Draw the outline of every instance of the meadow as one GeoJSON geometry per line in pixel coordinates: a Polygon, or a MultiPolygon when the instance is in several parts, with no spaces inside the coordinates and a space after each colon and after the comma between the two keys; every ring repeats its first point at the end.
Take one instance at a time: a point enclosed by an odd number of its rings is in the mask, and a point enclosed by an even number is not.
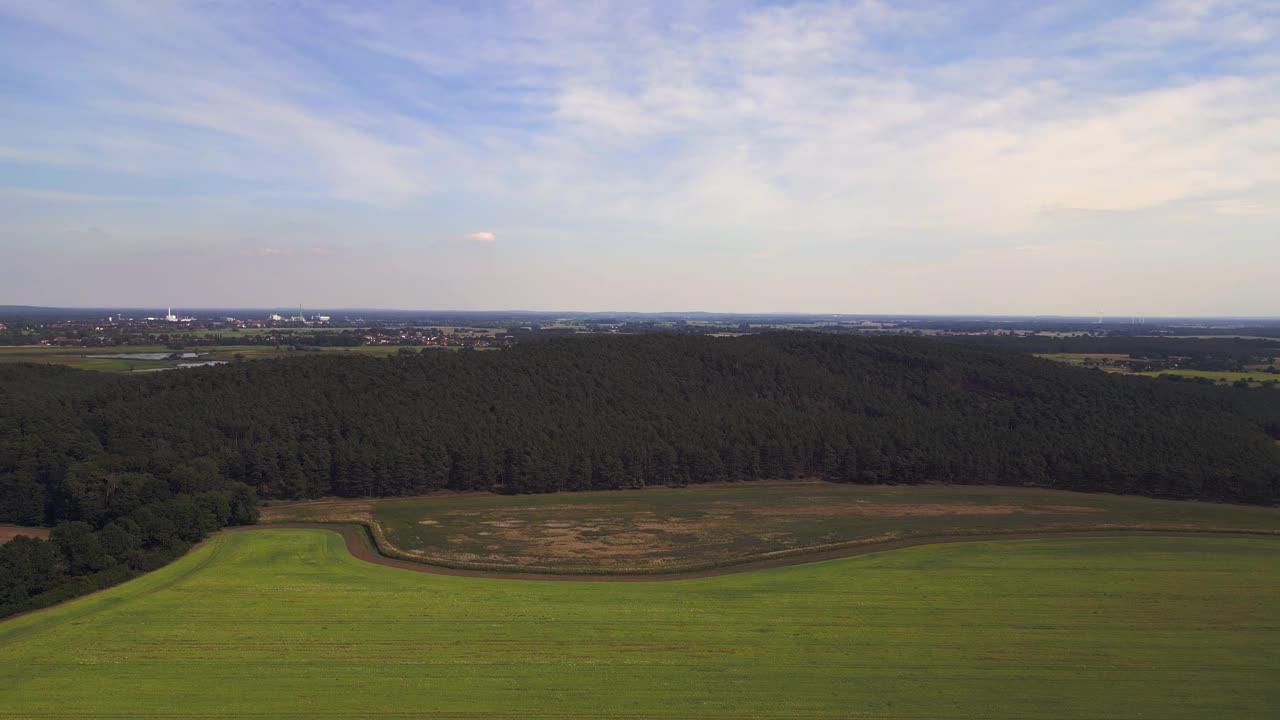
{"type": "MultiPolygon", "coordinates": [[[[1124,366],[1098,366],[1106,372],[1133,376],[1156,377],[1168,375],[1192,379],[1204,379],[1211,380],[1218,384],[1228,384],[1243,380],[1255,387],[1259,386],[1264,382],[1273,380],[1280,381],[1280,376],[1266,372],[1262,365],[1251,370],[1239,371],[1205,371],[1180,368],[1172,368],[1158,371],[1134,372],[1124,366]]],[[[1121,360],[1130,360],[1129,354],[1081,353],[1043,353],[1035,356],[1057,362],[1086,368],[1086,361],[1121,360]]]]}
{"type": "Polygon", "coordinates": [[[147,360],[132,358],[95,358],[86,356],[140,353],[181,352],[159,345],[96,348],[32,346],[0,346],[0,362],[28,362],[63,365],[78,368],[105,372],[124,373],[173,368],[180,363],[209,360],[229,362],[239,357],[247,360],[277,358],[307,354],[352,352],[356,353],[391,354],[398,352],[398,346],[316,347],[300,352],[292,350],[288,345],[277,346],[261,345],[230,345],[191,347],[183,351],[201,353],[197,360],[147,360]]]}
{"type": "Polygon", "coordinates": [[[1026,488],[928,485],[875,486],[818,482],[746,482],[671,488],[510,496],[478,493],[390,499],[339,499],[269,505],[263,511],[262,522],[355,522],[370,526],[383,552],[393,556],[456,568],[564,573],[662,573],[706,568],[912,538],[1122,530],[1255,531],[1280,534],[1280,509],[1026,488]]]}
{"type": "Polygon", "coordinates": [[[1151,377],[1157,377],[1163,374],[1180,376],[1186,378],[1195,378],[1212,380],[1221,384],[1226,384],[1244,380],[1255,386],[1267,381],[1273,381],[1280,382],[1280,376],[1259,370],[1253,371],[1207,371],[1180,369],[1162,371],[1142,372],[1133,374],[1151,377]]]}
{"type": "Polygon", "coordinates": [[[57,347],[32,345],[28,346],[0,346],[0,363],[17,363],[26,362],[64,365],[81,369],[90,369],[111,372],[129,372],[131,367],[168,367],[177,365],[177,361],[132,361],[120,359],[90,358],[85,356],[92,354],[113,354],[119,352],[173,352],[162,346],[138,346],[125,349],[109,348],[91,348],[57,347]]]}
{"type": "Polygon", "coordinates": [[[376,566],[350,557],[337,534],[319,530],[260,530],[219,536],[163,570],[72,603],[0,623],[0,718],[599,718],[979,718],[988,719],[1269,718],[1280,701],[1280,627],[1280,543],[1274,540],[1143,538],[1006,541],[937,545],[716,578],[640,583],[541,582],[448,577],[376,566]]]}

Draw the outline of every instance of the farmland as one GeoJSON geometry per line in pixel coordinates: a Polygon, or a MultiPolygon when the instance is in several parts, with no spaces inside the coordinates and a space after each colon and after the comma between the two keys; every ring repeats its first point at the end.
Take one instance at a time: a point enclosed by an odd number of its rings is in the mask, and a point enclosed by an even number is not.
{"type": "Polygon", "coordinates": [[[808,482],[738,483],[640,490],[513,496],[473,494],[375,500],[326,500],[268,506],[262,522],[357,522],[372,526],[384,553],[457,568],[568,573],[639,573],[690,570],[910,538],[1083,531],[1147,530],[1280,532],[1280,509],[1036,489],[980,486],[873,486],[808,482]]]}
{"type": "Polygon", "coordinates": [[[1140,538],[985,542],[931,546],[717,578],[645,583],[533,582],[447,577],[375,566],[351,558],[337,534],[313,530],[261,530],[220,536],[168,567],[119,587],[53,609],[0,622],[0,718],[39,717],[471,717],[1022,718],[1266,718],[1279,701],[1280,633],[1274,623],[1280,589],[1280,542],[1273,540],[1140,538]]]}
{"type": "Polygon", "coordinates": [[[1134,371],[1125,365],[1132,359],[1125,353],[1039,353],[1038,357],[1078,367],[1096,367],[1107,372],[1119,374],[1149,377],[1158,377],[1164,375],[1190,379],[1208,380],[1218,384],[1227,384],[1244,381],[1255,387],[1271,380],[1280,385],[1280,376],[1267,372],[1265,366],[1259,365],[1251,369],[1236,371],[1200,370],[1176,367],[1152,371],[1134,371]]]}
{"type": "Polygon", "coordinates": [[[305,351],[295,351],[287,346],[251,345],[233,345],[191,348],[187,352],[199,352],[199,358],[183,360],[160,359],[154,360],[131,358],[100,358],[88,356],[126,354],[179,352],[163,346],[127,346],[99,348],[28,346],[0,346],[0,362],[31,362],[64,365],[77,368],[109,372],[124,373],[173,368],[182,362],[213,361],[229,362],[239,357],[243,359],[264,359],[324,353],[392,354],[400,349],[395,346],[371,346],[311,348],[305,351]]]}

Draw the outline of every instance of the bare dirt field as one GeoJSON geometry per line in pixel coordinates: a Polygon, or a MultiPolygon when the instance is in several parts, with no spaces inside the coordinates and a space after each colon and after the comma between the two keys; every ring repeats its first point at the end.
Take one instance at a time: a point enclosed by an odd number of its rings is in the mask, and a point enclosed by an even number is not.
{"type": "Polygon", "coordinates": [[[21,527],[21,526],[0,525],[0,544],[5,543],[20,535],[44,539],[48,539],[49,532],[48,528],[21,527]]]}

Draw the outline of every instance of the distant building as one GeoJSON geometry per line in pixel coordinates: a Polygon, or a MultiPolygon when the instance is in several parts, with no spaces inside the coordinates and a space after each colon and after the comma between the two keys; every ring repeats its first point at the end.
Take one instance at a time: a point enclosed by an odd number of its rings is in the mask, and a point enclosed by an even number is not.
{"type": "Polygon", "coordinates": [[[169,322],[178,322],[179,320],[178,316],[174,314],[171,305],[168,309],[168,312],[164,319],[169,322]]]}

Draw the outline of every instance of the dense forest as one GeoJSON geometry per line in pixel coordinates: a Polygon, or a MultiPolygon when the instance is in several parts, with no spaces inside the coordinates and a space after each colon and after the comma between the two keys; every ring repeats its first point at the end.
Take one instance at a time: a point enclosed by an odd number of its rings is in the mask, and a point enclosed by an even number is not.
{"type": "Polygon", "coordinates": [[[523,343],[509,350],[377,357],[322,356],[243,362],[220,367],[140,376],[116,376],[38,365],[0,366],[0,522],[56,526],[50,542],[21,539],[0,547],[0,611],[19,609],[154,567],[220,526],[254,522],[256,495],[272,498],[417,494],[439,489],[544,492],[805,476],[860,483],[993,483],[1269,504],[1280,498],[1280,393],[1171,383],[1073,368],[1002,350],[902,337],[866,338],[808,333],[777,333],[731,338],[662,335],[568,338],[523,343]]]}

